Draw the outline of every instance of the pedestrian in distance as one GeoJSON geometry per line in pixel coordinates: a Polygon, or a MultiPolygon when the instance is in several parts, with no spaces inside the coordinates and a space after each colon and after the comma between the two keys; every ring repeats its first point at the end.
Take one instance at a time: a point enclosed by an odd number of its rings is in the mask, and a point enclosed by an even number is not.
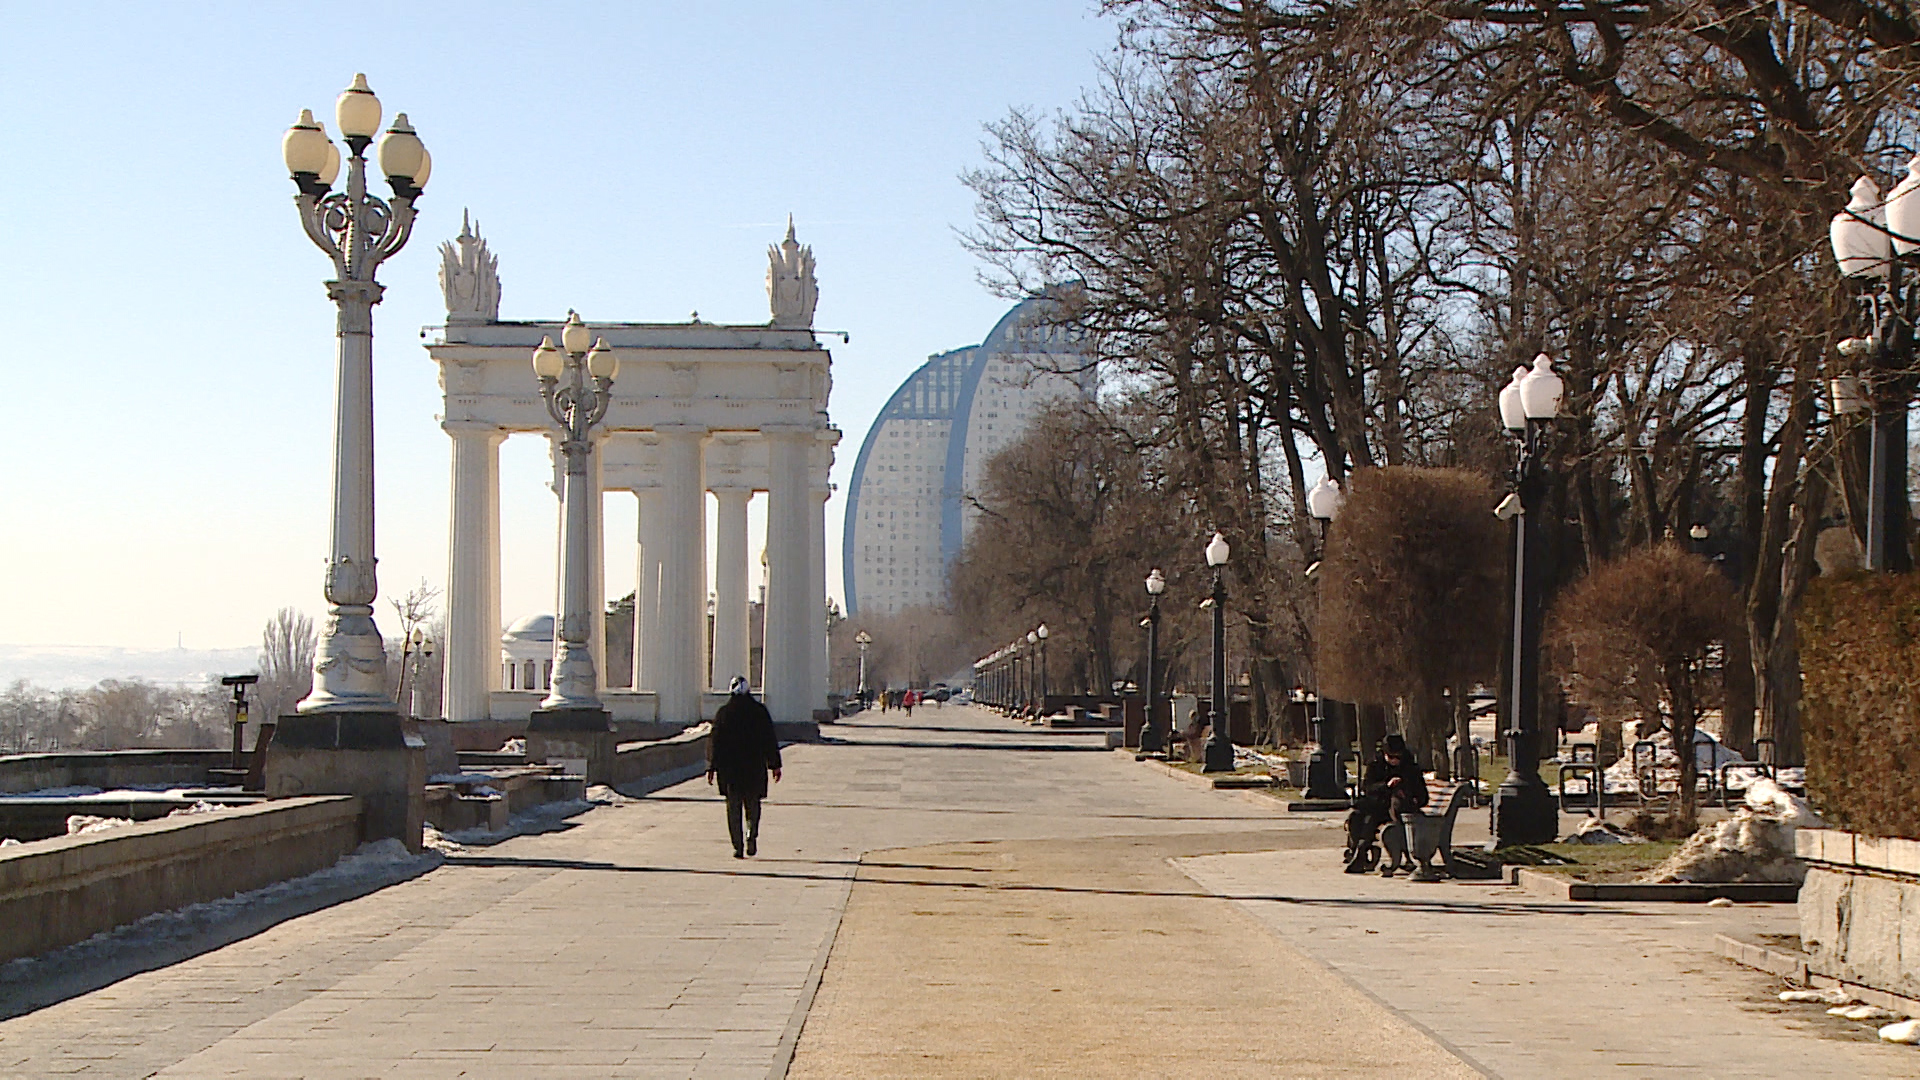
{"type": "Polygon", "coordinates": [[[910,689],[903,692],[902,699],[904,710],[907,716],[911,717],[914,707],[917,702],[918,694],[916,691],[910,689]]]}
{"type": "Polygon", "coordinates": [[[729,698],[716,713],[709,736],[707,782],[716,784],[726,803],[728,828],[735,859],[756,855],[763,800],[768,792],[768,775],[777,783],[782,776],[782,759],[775,727],[767,708],[752,696],[746,679],[742,675],[731,680],[729,698]]]}

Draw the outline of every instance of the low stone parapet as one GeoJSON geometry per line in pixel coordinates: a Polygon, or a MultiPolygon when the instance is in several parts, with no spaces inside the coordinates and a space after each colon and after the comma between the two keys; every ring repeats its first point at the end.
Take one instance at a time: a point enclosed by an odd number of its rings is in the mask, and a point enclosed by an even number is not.
{"type": "Polygon", "coordinates": [[[1920,841],[1871,837],[1837,830],[1801,828],[1795,832],[1796,854],[1809,868],[1798,899],[1802,944],[1813,970],[1824,975],[1911,998],[1920,997],[1920,841]]]}
{"type": "Polygon", "coordinates": [[[287,799],[178,818],[131,824],[99,832],[0,848],[0,962],[72,944],[153,913],[222,898],[327,868],[359,845],[362,805],[358,797],[337,795],[287,799]]]}
{"type": "Polygon", "coordinates": [[[162,784],[200,787],[208,782],[208,770],[231,765],[230,750],[141,749],[135,750],[35,753],[0,756],[0,793],[17,793],[69,787],[96,787],[104,790],[162,784]]]}
{"type": "Polygon", "coordinates": [[[665,739],[619,744],[614,757],[611,784],[625,794],[634,795],[654,791],[703,774],[705,770],[710,729],[704,724],[665,739]]]}

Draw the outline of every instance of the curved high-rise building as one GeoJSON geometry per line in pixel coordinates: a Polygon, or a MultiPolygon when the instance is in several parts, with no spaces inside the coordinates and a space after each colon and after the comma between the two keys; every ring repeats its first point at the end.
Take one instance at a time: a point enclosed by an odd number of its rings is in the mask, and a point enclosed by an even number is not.
{"type": "Polygon", "coordinates": [[[861,446],[849,487],[843,531],[843,577],[848,615],[893,613],[905,607],[945,603],[947,566],[959,553],[973,516],[963,497],[978,486],[986,460],[1019,435],[1047,401],[1064,395],[1091,393],[1094,385],[1091,369],[1072,374],[1057,373],[1083,367],[1069,358],[1084,351],[1075,336],[1045,318],[1053,302],[1043,297],[1024,301],[1004,316],[981,344],[934,355],[899,387],[879,414],[861,446]]]}

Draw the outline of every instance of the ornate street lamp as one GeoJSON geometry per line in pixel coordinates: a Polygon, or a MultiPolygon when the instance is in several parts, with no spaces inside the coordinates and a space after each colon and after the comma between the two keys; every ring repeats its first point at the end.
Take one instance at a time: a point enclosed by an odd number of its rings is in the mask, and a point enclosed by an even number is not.
{"type": "Polygon", "coordinates": [[[1039,651],[1039,638],[1037,630],[1028,632],[1025,638],[1028,650],[1027,677],[1025,699],[1027,706],[1035,716],[1042,711],[1036,703],[1040,684],[1039,651]]]}
{"type": "MultiPolygon", "coordinates": [[[[1315,800],[1342,800],[1347,798],[1339,761],[1339,747],[1335,745],[1336,739],[1344,746],[1344,737],[1334,735],[1340,728],[1338,720],[1328,716],[1328,700],[1323,690],[1317,685],[1312,737],[1316,746],[1309,758],[1305,798],[1315,800]]],[[[1329,477],[1323,477],[1307,494],[1307,508],[1317,527],[1321,553],[1324,557],[1327,529],[1344,501],[1342,489],[1329,477]]],[[[1316,683],[1319,683],[1320,658],[1316,657],[1315,669],[1316,683]]],[[[1317,559],[1308,569],[1310,575],[1321,565],[1317,559]]]]}
{"type": "Polygon", "coordinates": [[[328,609],[316,651],[312,693],[296,706],[299,713],[355,712],[393,715],[398,709],[386,690],[386,648],[372,617],[377,588],[375,567],[372,384],[372,309],[384,291],[374,278],[378,266],[405,246],[414,221],[414,205],[430,173],[432,159],[402,112],[380,140],[378,163],[393,193],[390,202],[368,192],[366,151],[379,131],[382,107],[360,74],[336,101],[336,119],[350,151],[345,191],[333,190],[341,165],[340,151],[307,109],[283,138],[283,158],[297,188],[296,205],[306,234],[333,262],[336,277],[326,284],[337,309],[336,399],[330,551],[323,585],[328,609]]]}
{"type": "Polygon", "coordinates": [[[1557,811],[1551,792],[1538,775],[1541,746],[1539,714],[1539,663],[1541,624],[1544,605],[1547,523],[1536,518],[1543,508],[1550,479],[1545,444],[1561,402],[1563,385],[1546,354],[1538,355],[1531,369],[1517,368],[1512,381],[1498,396],[1503,425],[1519,444],[1514,491],[1495,512],[1512,522],[1514,534],[1514,591],[1509,694],[1509,774],[1496,793],[1493,808],[1495,842],[1499,847],[1552,842],[1557,836],[1557,811]]]}
{"type": "Polygon", "coordinates": [[[1851,202],[1831,222],[1830,239],[1839,270],[1861,288],[1872,336],[1849,338],[1839,343],[1838,352],[1853,368],[1830,381],[1833,411],[1847,417],[1871,410],[1865,559],[1868,570],[1902,572],[1911,569],[1905,456],[1909,405],[1916,387],[1914,329],[1920,290],[1910,279],[1911,263],[1920,260],[1920,155],[1909,163],[1909,173],[1882,204],[1877,185],[1865,175],[1853,184],[1851,202]]]}
{"type": "Polygon", "coordinates": [[[618,371],[618,360],[603,338],[595,342],[576,312],[570,311],[562,329],[560,349],[547,336],[533,353],[532,363],[548,413],[562,430],[561,448],[565,465],[563,508],[562,616],[556,629],[553,679],[549,695],[539,704],[542,712],[565,710],[605,713],[597,692],[597,673],[589,642],[597,607],[590,594],[591,576],[589,551],[591,430],[605,415],[611,400],[611,388],[618,371]]]}
{"type": "Polygon", "coordinates": [[[1204,550],[1206,561],[1212,572],[1212,593],[1204,605],[1212,608],[1212,681],[1210,711],[1211,733],[1205,745],[1203,772],[1231,772],[1234,767],[1234,748],[1230,737],[1231,713],[1228,697],[1224,610],[1226,598],[1223,570],[1230,556],[1230,548],[1221,533],[1216,532],[1204,550]]]}
{"type": "Polygon", "coordinates": [[[858,632],[854,640],[859,649],[859,667],[858,694],[863,706],[867,698],[867,653],[873,639],[869,633],[863,629],[858,632]]]}
{"type": "Polygon", "coordinates": [[[1158,724],[1158,630],[1161,618],[1159,600],[1166,587],[1166,581],[1160,569],[1153,568],[1146,579],[1145,587],[1150,599],[1149,613],[1142,621],[1148,632],[1148,659],[1145,683],[1146,712],[1140,738],[1140,748],[1143,753],[1159,753],[1165,751],[1165,742],[1158,724]]]}

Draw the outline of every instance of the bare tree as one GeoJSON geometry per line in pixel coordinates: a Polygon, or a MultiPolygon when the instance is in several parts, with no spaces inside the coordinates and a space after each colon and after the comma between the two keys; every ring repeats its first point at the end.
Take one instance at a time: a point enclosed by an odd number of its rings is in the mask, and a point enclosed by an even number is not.
{"type": "Polygon", "coordinates": [[[292,712],[295,706],[311,692],[313,663],[317,646],[317,635],[312,619],[294,608],[286,607],[279,610],[263,629],[261,653],[258,660],[260,680],[255,688],[252,708],[258,717],[270,721],[292,712]]]}
{"type": "Polygon", "coordinates": [[[1733,587],[1710,563],[1669,543],[1639,550],[1602,565],[1561,596],[1553,608],[1550,631],[1569,697],[1605,719],[1659,718],[1671,734],[1680,763],[1679,795],[1674,813],[1682,823],[1692,823],[1695,813],[1697,773],[1693,745],[1697,721],[1707,706],[1712,683],[1703,677],[1710,647],[1725,640],[1736,609],[1733,587]]]}

